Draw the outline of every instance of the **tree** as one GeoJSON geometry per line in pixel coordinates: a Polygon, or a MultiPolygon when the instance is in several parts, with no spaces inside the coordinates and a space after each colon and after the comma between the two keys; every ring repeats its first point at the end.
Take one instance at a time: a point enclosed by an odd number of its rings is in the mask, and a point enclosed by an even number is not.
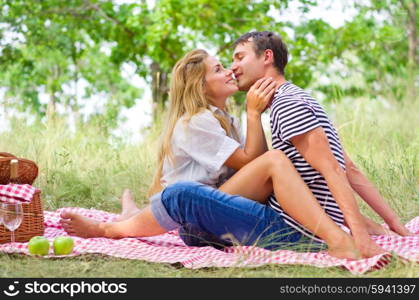
{"type": "Polygon", "coordinates": [[[155,106],[154,117],[164,107],[167,100],[170,71],[176,61],[191,49],[201,47],[220,57],[222,62],[228,66],[231,62],[231,43],[243,33],[254,30],[268,30],[278,32],[287,44],[292,58],[286,70],[287,78],[304,88],[320,84],[316,74],[322,72],[330,76],[330,68],[338,63],[344,65],[335,75],[343,79],[353,73],[358,73],[362,80],[345,87],[337,83],[324,84],[318,88],[327,95],[368,93],[401,99],[408,81],[409,91],[414,92],[417,60],[417,0],[374,0],[357,2],[358,15],[339,28],[334,28],[320,18],[302,21],[297,24],[283,21],[278,15],[286,12],[290,3],[297,3],[303,15],[319,3],[314,0],[268,0],[264,1],[248,0],[159,0],[154,3],[144,0],[129,4],[122,4],[109,0],[32,0],[0,0],[0,44],[1,48],[0,67],[0,86],[7,89],[5,102],[28,111],[44,114],[48,111],[52,112],[58,102],[77,114],[83,106],[83,102],[93,95],[102,95],[105,104],[104,117],[110,120],[115,120],[121,107],[131,107],[141,92],[131,85],[121,74],[121,68],[127,63],[135,66],[137,74],[146,80],[150,85],[155,106]],[[42,90],[49,95],[48,107],[40,102],[39,95],[42,90]],[[83,81],[87,83],[86,93],[81,96],[80,85],[83,81]],[[17,41],[10,41],[10,33],[17,37],[17,41]],[[380,20],[377,15],[387,15],[386,20],[380,20]]]}
{"type": "Polygon", "coordinates": [[[2,71],[0,78],[1,85],[6,88],[6,94],[9,104],[13,103],[22,110],[36,111],[40,116],[45,114],[54,115],[56,104],[60,103],[77,115],[83,104],[80,95],[79,85],[82,80],[87,80],[90,85],[84,98],[100,93],[103,98],[107,99],[103,116],[109,118],[110,124],[115,124],[117,114],[121,107],[131,107],[140,94],[140,90],[130,85],[122,76],[120,71],[121,65],[112,63],[112,59],[100,50],[106,41],[101,34],[112,28],[108,23],[102,24],[100,18],[95,17],[97,12],[89,1],[75,0],[67,1],[64,7],[62,1],[53,0],[45,1],[16,1],[4,0],[1,7],[4,13],[0,22],[7,25],[8,33],[23,36],[24,42],[10,42],[4,45],[0,67],[2,71]],[[41,104],[39,94],[43,91],[49,95],[49,101],[47,106],[41,104]],[[90,36],[90,32],[96,33],[90,36]],[[97,76],[91,76],[93,72],[97,76]]]}
{"type": "Polygon", "coordinates": [[[406,95],[411,99],[416,99],[418,54],[416,29],[418,25],[418,17],[417,0],[371,0],[367,2],[363,1],[357,4],[360,13],[351,21],[345,24],[341,31],[342,45],[350,51],[354,56],[346,58],[346,62],[352,70],[358,69],[367,85],[366,91],[387,98],[398,101],[402,101],[406,95]],[[385,16],[380,18],[376,16],[385,16]]]}
{"type": "MultiPolygon", "coordinates": [[[[12,30],[26,37],[25,45],[28,49],[40,45],[60,51],[61,56],[72,60],[63,60],[67,65],[60,69],[63,80],[61,86],[66,82],[72,81],[76,82],[80,75],[79,62],[92,49],[91,40],[96,46],[105,43],[112,45],[110,59],[116,68],[127,62],[135,64],[138,73],[150,83],[156,111],[164,107],[168,94],[168,82],[172,66],[187,51],[199,46],[211,49],[226,62],[230,63],[230,53],[228,47],[242,33],[252,30],[279,28],[281,23],[268,16],[270,10],[288,6],[288,0],[276,1],[256,1],[187,0],[183,1],[171,0],[161,0],[156,2],[154,6],[150,5],[144,0],[137,3],[118,5],[111,1],[85,0],[70,0],[63,5],[62,1],[55,0],[37,1],[17,1],[5,0],[8,8],[3,22],[7,23],[12,30]],[[43,44],[48,36],[48,45],[43,44]],[[50,23],[48,27],[44,26],[46,22],[50,23]],[[64,70],[69,72],[65,77],[64,70]]],[[[56,102],[56,90],[51,90],[51,104],[56,102]]],[[[46,82],[53,75],[48,73],[42,82],[46,82]]],[[[307,1],[301,0],[302,5],[309,5],[307,1]]],[[[58,65],[50,61],[49,66],[58,65]]],[[[32,63],[39,61],[33,58],[32,63]]],[[[50,82],[60,82],[55,79],[50,82]]]]}

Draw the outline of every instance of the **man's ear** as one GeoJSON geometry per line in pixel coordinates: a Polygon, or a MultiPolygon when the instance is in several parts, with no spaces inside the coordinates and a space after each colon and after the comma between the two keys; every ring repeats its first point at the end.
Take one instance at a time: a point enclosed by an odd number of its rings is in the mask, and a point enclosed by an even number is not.
{"type": "Polygon", "coordinates": [[[267,64],[273,64],[274,62],[274,54],[272,50],[270,49],[266,49],[264,53],[264,62],[267,64]]]}

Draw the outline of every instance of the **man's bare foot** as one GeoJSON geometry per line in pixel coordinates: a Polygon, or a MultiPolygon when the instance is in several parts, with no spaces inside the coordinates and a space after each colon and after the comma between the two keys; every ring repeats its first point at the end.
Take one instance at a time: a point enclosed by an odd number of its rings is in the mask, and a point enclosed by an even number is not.
{"type": "Polygon", "coordinates": [[[125,189],[123,193],[121,198],[122,210],[120,216],[117,217],[116,221],[122,221],[128,219],[139,212],[140,212],[140,210],[137,206],[134,200],[132,193],[129,189],[125,189]]]}
{"type": "Polygon", "coordinates": [[[381,225],[367,218],[363,219],[365,220],[366,228],[369,235],[386,235],[397,236],[398,234],[389,229],[388,229],[381,225]]]}
{"type": "Polygon", "coordinates": [[[352,237],[348,235],[345,234],[341,239],[333,241],[332,243],[328,243],[328,251],[329,255],[330,255],[337,258],[352,259],[361,259],[362,257],[360,253],[356,247],[355,243],[352,237]]]}
{"type": "Polygon", "coordinates": [[[357,247],[361,254],[363,258],[369,258],[380,254],[384,254],[386,251],[379,246],[369,237],[367,238],[355,240],[357,247]]]}
{"type": "Polygon", "coordinates": [[[104,234],[99,226],[100,222],[74,213],[68,212],[61,212],[61,218],[60,222],[66,232],[70,235],[82,237],[86,238],[93,237],[102,237],[104,234]]]}

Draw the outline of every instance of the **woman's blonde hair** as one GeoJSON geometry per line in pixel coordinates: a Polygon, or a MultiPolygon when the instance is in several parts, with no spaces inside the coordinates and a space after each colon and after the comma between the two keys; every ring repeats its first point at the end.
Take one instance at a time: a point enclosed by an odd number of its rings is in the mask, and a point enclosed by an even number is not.
{"type": "MultiPolygon", "coordinates": [[[[163,164],[166,156],[173,165],[177,162],[174,161],[171,145],[172,141],[172,135],[177,122],[183,116],[186,123],[196,114],[208,109],[211,102],[205,94],[205,76],[207,70],[205,60],[209,55],[205,50],[197,49],[188,53],[176,63],[172,71],[169,95],[169,105],[168,118],[165,124],[160,143],[157,159],[157,168],[153,178],[152,183],[148,192],[148,197],[162,190],[161,180],[163,164]]],[[[227,135],[231,136],[232,130],[236,137],[238,136],[236,128],[232,126],[230,121],[217,114],[213,113],[214,117],[219,121],[221,126],[226,131],[227,135]]]]}

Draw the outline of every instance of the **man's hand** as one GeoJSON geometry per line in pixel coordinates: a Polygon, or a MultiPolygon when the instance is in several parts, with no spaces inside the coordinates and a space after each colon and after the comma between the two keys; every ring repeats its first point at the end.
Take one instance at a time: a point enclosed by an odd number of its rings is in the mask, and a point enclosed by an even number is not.
{"type": "Polygon", "coordinates": [[[403,224],[398,221],[393,224],[388,224],[391,230],[398,234],[402,236],[414,236],[415,234],[408,230],[403,224]]]}
{"type": "Polygon", "coordinates": [[[393,222],[393,224],[386,224],[390,227],[388,228],[387,228],[377,223],[366,217],[364,217],[366,225],[367,225],[367,229],[370,235],[388,235],[395,236],[393,235],[400,236],[414,236],[415,234],[411,232],[401,223],[397,220],[398,221],[393,222]]]}

